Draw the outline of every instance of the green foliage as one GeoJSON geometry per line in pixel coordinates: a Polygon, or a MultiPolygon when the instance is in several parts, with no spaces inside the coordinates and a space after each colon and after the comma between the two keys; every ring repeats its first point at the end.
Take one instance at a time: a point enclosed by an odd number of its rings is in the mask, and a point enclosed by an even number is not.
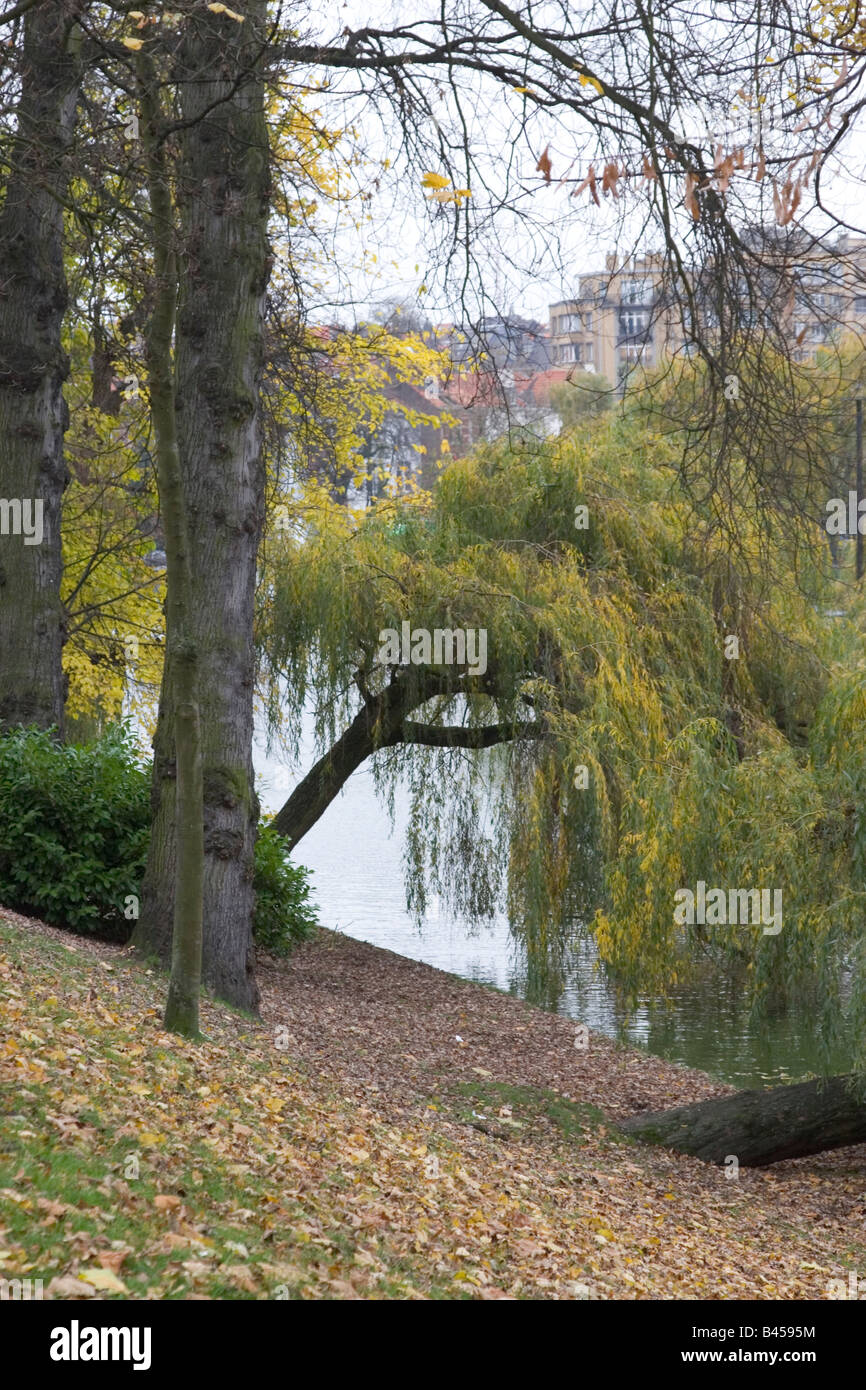
{"type": "Polygon", "coordinates": [[[137,759],[129,732],[115,727],[91,745],[58,745],[47,732],[21,728],[0,739],[0,902],[83,934],[101,932],[124,936],[131,926],[123,916],[126,896],[138,893],[147,850],[148,834],[149,777],[137,759]]]}
{"type": "Polygon", "coordinates": [[[285,840],[266,824],[259,831],[256,846],[254,937],[259,948],[280,956],[288,956],[296,945],[313,935],[317,926],[316,910],[310,899],[309,870],[290,863],[286,855],[285,840]]]}
{"type": "Polygon", "coordinates": [[[561,418],[563,426],[567,428],[602,415],[610,409],[615,399],[614,389],[605,377],[593,372],[580,371],[567,381],[552,387],[550,391],[550,402],[552,407],[561,418]]]}
{"type": "MultiPolygon", "coordinates": [[[[48,732],[20,728],[0,738],[0,903],[80,933],[127,939],[135,923],[127,899],[138,896],[145,866],[150,826],[150,770],[139,758],[129,728],[114,726],[93,742],[81,746],[57,743],[48,732]]],[[[282,838],[265,826],[256,840],[254,938],[266,950],[285,956],[315,929],[316,919],[305,869],[288,863],[282,838]]]]}
{"type": "Polygon", "coordinates": [[[758,1009],[810,990],[823,1000],[823,1037],[836,1043],[843,1028],[856,1040],[851,1064],[866,1068],[866,957],[862,927],[866,839],[864,750],[863,600],[836,584],[807,481],[770,537],[760,524],[746,474],[731,504],[738,541],[736,558],[712,524],[711,506],[677,489],[675,442],[628,409],[583,426],[540,448],[487,447],[445,469],[432,496],[382,504],[360,517],[320,505],[275,557],[261,628],[275,696],[298,728],[305,701],[315,703],[319,748],[325,750],[358,709],[358,688],[373,697],[397,679],[418,696],[411,720],[437,726],[506,725],[515,736],[495,749],[385,747],[373,761],[378,787],[391,800],[399,782],[408,788],[407,899],[419,913],[430,890],[479,922],[504,904],[536,967],[559,962],[576,938],[588,935],[629,999],[663,991],[699,961],[738,963],[758,1009]],[[486,628],[489,666],[483,677],[450,668],[431,672],[442,683],[433,696],[424,691],[430,668],[381,664],[379,633],[407,619],[413,628],[486,628]],[[674,893],[700,881],[729,888],[782,890],[784,926],[779,935],[764,934],[760,923],[713,928],[674,922],[674,893]],[[588,527],[574,525],[579,506],[588,507],[588,527]],[[731,633],[740,639],[737,657],[725,652],[731,633]]]}

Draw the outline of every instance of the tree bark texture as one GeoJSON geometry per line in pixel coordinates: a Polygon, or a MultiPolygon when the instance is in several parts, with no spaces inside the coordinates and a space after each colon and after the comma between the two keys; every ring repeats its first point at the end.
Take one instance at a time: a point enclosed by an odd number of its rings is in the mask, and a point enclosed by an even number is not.
{"type": "Polygon", "coordinates": [[[720,1165],[735,1156],[741,1166],[761,1166],[866,1141],[866,1105],[859,1099],[848,1078],[840,1076],[762,1090],[743,1091],[728,1097],[678,1107],[672,1110],[633,1117],[619,1125],[623,1131],[639,1139],[683,1152],[720,1165]]]}
{"type": "Polygon", "coordinates": [[[63,256],[63,205],[69,177],[68,154],[73,135],[81,72],[81,32],[75,22],[81,0],[57,0],[31,9],[24,15],[21,83],[16,132],[4,154],[10,165],[0,215],[0,499],[29,509],[31,544],[21,530],[22,520],[6,507],[0,522],[0,612],[0,731],[22,724],[63,731],[66,685],[62,669],[65,624],[60,594],[62,572],[61,501],[68,478],[62,443],[68,415],[61,391],[70,365],[62,348],[61,331],[68,298],[63,256]],[[41,541],[33,543],[39,533],[37,503],[41,506],[41,541]]]}
{"type": "MultiPolygon", "coordinates": [[[[258,817],[252,762],[254,674],[253,624],[257,553],[264,522],[264,481],[258,396],[263,357],[264,302],[268,276],[269,155],[262,76],[256,65],[264,38],[264,2],[245,5],[243,25],[203,8],[190,16],[174,67],[184,124],[176,137],[180,153],[176,192],[181,227],[179,296],[175,351],[178,442],[189,526],[192,593],[190,636],[198,654],[203,774],[205,875],[204,902],[203,980],[218,996],[253,1012],[258,1006],[252,939],[254,841],[258,817]]],[[[153,827],[136,940],[141,948],[167,959],[171,934],[176,843],[173,675],[169,658],[164,672],[154,750],[153,827]]]]}

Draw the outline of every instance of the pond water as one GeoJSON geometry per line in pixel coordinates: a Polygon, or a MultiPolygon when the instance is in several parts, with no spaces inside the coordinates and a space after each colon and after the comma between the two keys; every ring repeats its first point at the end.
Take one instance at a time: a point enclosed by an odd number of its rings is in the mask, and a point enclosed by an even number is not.
{"type": "MultiPolygon", "coordinates": [[[[586,1024],[589,1028],[665,1058],[692,1066],[741,1088],[807,1077],[820,1066],[812,1021],[800,1010],[775,1017],[760,1030],[751,1025],[741,987],[718,972],[680,987],[664,1007],[647,999],[627,1018],[588,945],[573,953],[564,987],[558,998],[543,997],[528,978],[524,953],[502,917],[479,929],[445,915],[436,902],[419,927],[406,911],[402,864],[403,840],[400,798],[393,831],[386,811],[375,796],[370,771],[362,767],[298,846],[293,859],[313,870],[312,882],[323,925],[462,977],[504,990],[586,1024]]],[[[258,746],[256,764],[263,810],[274,811],[282,804],[295,780],[258,746]]],[[[843,1054],[835,1059],[834,1070],[846,1071],[849,1063],[843,1054]]]]}

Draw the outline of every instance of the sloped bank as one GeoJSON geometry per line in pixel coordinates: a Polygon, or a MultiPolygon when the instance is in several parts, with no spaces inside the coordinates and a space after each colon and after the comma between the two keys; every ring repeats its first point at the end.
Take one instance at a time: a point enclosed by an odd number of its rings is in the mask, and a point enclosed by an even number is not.
{"type": "Polygon", "coordinates": [[[8,914],[0,923],[0,1000],[7,1026],[0,1062],[9,1115],[0,1145],[0,1222],[5,1278],[35,1271],[61,1296],[268,1298],[825,1298],[834,1280],[866,1268],[863,1222],[864,1152],[859,1148],[728,1178],[697,1160],[624,1141],[613,1121],[664,1104],[726,1094],[710,1079],[590,1036],[588,1050],[574,1049],[575,1025],[501,994],[326,931],[288,963],[261,962],[265,1021],[257,1025],[210,1001],[203,1008],[208,1039],[198,1047],[168,1036],[159,1025],[166,983],[116,948],[101,946],[8,914]]]}

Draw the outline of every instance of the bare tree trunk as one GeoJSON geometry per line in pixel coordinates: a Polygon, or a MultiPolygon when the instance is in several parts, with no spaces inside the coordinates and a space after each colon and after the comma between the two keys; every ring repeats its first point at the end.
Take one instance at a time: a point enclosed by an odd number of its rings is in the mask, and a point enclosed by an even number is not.
{"type": "Polygon", "coordinates": [[[480,726],[447,726],[419,723],[408,719],[409,712],[424,704],[446,684],[435,672],[416,672],[410,683],[397,678],[376,695],[367,695],[361,708],[345,731],[300,781],[273,819],[273,828],[288,840],[288,849],[293,848],[321,817],[355,770],[377,750],[402,744],[444,748],[488,748],[520,738],[538,738],[543,732],[543,724],[496,724],[480,726]]]}
{"type": "Polygon", "coordinates": [[[410,706],[419,701],[407,697],[404,686],[395,681],[378,695],[366,701],[347,729],[301,780],[273,820],[273,827],[289,841],[289,849],[293,848],[321,816],[352,774],[377,748],[392,745],[393,736],[410,706]]]}
{"type": "Polygon", "coordinates": [[[202,966],[202,928],[204,867],[202,761],[199,692],[198,654],[191,616],[194,602],[187,507],[176,430],[172,353],[177,297],[176,233],[169,171],[167,166],[163,126],[159,113],[155,67],[144,53],[137,59],[151,211],[155,282],[154,306],[145,340],[151,410],[156,440],[156,457],[162,522],[166,541],[167,572],[166,643],[170,664],[176,770],[175,807],[177,842],[174,889],[171,975],[164,1022],[167,1029],[193,1038],[199,1035],[199,1006],[202,966]]]}
{"type": "Polygon", "coordinates": [[[858,1096],[850,1077],[834,1077],[792,1085],[740,1092],[733,1095],[657,1113],[632,1117],[619,1125],[626,1132],[643,1141],[668,1147],[720,1165],[735,1156],[741,1166],[763,1166],[786,1159],[800,1157],[866,1141],[866,1106],[858,1096]]]}
{"type": "MultiPolygon", "coordinates": [[[[268,275],[269,154],[262,78],[256,66],[264,32],[264,0],[245,5],[243,25],[203,9],[190,17],[175,63],[185,125],[177,137],[181,151],[176,193],[182,229],[180,289],[176,338],[178,436],[190,531],[193,596],[191,630],[199,661],[203,761],[205,870],[203,979],[215,993],[253,1012],[258,1006],[252,939],[254,841],[259,810],[252,767],[254,671],[253,626],[257,552],[264,522],[264,484],[258,396],[263,354],[264,301],[268,275]]],[[[173,677],[170,659],[164,675],[154,752],[153,828],[136,941],[141,948],[165,958],[170,940],[176,844],[173,677]]]]}
{"type": "Polygon", "coordinates": [[[75,21],[81,0],[58,0],[30,9],[25,16],[17,131],[7,154],[11,168],[0,213],[0,495],[5,503],[0,527],[0,731],[24,723],[63,731],[65,684],[61,661],[66,629],[60,595],[62,564],[60,523],[62,495],[68,479],[62,447],[68,412],[61,393],[70,365],[61,345],[61,328],[68,300],[63,258],[63,204],[68,182],[68,150],[73,136],[81,70],[81,32],[75,21]]]}

